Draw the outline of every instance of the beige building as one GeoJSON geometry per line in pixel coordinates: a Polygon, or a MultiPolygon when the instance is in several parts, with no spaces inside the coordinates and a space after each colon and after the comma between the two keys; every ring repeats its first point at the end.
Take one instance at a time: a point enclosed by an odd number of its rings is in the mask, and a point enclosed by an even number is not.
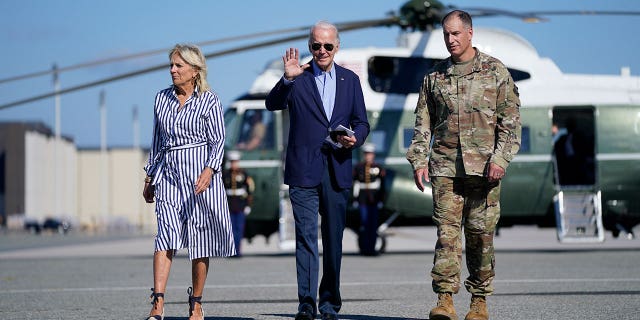
{"type": "Polygon", "coordinates": [[[107,149],[104,153],[98,149],[77,149],[73,141],[67,138],[56,140],[50,129],[40,123],[0,123],[0,224],[13,229],[22,229],[26,221],[41,223],[48,218],[69,220],[75,228],[94,230],[141,230],[145,232],[154,232],[156,223],[154,212],[154,204],[147,204],[142,197],[142,190],[145,174],[142,168],[146,162],[148,153],[140,148],[119,148],[107,149]]]}
{"type": "Polygon", "coordinates": [[[155,230],[156,221],[154,213],[154,204],[147,204],[142,197],[143,182],[145,174],[142,168],[146,162],[148,153],[140,149],[126,148],[109,149],[103,154],[101,150],[91,149],[78,150],[78,213],[77,217],[80,224],[87,227],[101,229],[105,228],[110,230],[135,227],[140,228],[144,231],[151,231],[155,230]]]}

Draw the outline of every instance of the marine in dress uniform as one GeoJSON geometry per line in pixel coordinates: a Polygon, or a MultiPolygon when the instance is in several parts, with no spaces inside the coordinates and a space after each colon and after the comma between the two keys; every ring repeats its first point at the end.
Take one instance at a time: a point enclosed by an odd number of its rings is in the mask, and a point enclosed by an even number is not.
{"type": "Polygon", "coordinates": [[[228,151],[227,158],[230,162],[230,167],[223,172],[223,180],[228,200],[234,239],[237,254],[236,256],[241,256],[241,242],[244,235],[245,221],[245,216],[251,212],[252,199],[255,186],[253,179],[244,170],[239,167],[239,161],[242,155],[237,151],[228,151]]]}
{"type": "Polygon", "coordinates": [[[375,246],[377,239],[377,232],[379,216],[379,211],[382,207],[386,194],[384,179],[386,174],[385,169],[379,164],[374,162],[375,154],[375,145],[367,143],[363,145],[362,150],[364,154],[364,160],[356,165],[354,169],[354,181],[353,192],[355,201],[360,213],[359,244],[360,253],[364,255],[376,255],[377,253],[375,246]]]}

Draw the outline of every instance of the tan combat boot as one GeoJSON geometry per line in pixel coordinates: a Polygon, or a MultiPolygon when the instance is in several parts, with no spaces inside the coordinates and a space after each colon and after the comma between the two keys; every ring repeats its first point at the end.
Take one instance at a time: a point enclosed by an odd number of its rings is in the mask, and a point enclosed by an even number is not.
{"type": "Polygon", "coordinates": [[[489,318],[486,302],[486,298],[483,296],[472,296],[471,300],[470,309],[465,318],[465,320],[488,320],[489,318]]]}
{"type": "Polygon", "coordinates": [[[452,293],[438,293],[438,299],[437,306],[430,311],[429,318],[431,320],[458,320],[454,307],[453,302],[452,293]]]}

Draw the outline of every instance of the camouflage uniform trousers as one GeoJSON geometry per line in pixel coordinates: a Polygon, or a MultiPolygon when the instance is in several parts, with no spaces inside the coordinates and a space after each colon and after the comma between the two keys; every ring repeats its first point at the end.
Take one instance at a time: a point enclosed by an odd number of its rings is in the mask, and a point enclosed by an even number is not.
{"type": "Polygon", "coordinates": [[[434,263],[431,275],[433,279],[432,284],[434,292],[440,293],[445,292],[458,293],[460,286],[460,282],[462,251],[461,229],[464,222],[465,248],[467,267],[470,275],[465,282],[466,289],[473,295],[487,296],[493,292],[492,281],[495,275],[495,261],[493,241],[494,233],[500,214],[500,182],[489,182],[486,177],[476,176],[466,176],[461,178],[443,177],[430,177],[433,190],[434,213],[433,220],[437,227],[438,238],[435,249],[434,263]]]}

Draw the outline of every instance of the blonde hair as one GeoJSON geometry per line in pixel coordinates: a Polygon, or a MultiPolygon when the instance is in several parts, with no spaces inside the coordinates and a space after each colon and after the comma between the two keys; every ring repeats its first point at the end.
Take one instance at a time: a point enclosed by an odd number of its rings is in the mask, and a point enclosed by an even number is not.
{"type": "Polygon", "coordinates": [[[195,84],[198,88],[199,93],[210,91],[210,87],[207,81],[207,69],[206,60],[202,52],[198,46],[189,44],[176,44],[174,48],[169,52],[169,60],[176,53],[187,63],[193,67],[198,73],[195,79],[195,84]]]}

